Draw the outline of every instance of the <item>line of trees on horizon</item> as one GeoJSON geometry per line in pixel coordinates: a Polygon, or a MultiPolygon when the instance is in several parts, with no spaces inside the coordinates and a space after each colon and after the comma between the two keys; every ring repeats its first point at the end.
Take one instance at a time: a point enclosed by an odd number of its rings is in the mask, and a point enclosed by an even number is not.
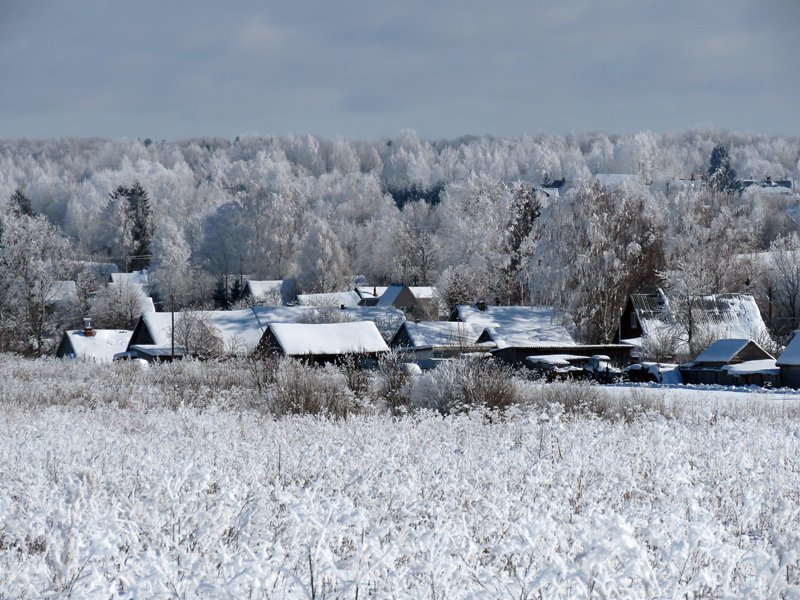
{"type": "Polygon", "coordinates": [[[610,342],[623,301],[632,292],[689,285],[698,293],[753,292],[778,335],[796,328],[800,319],[800,276],[790,266],[799,252],[796,196],[737,186],[738,177],[792,179],[800,176],[800,139],[698,129],[678,133],[619,135],[592,133],[566,136],[474,137],[448,141],[424,141],[408,130],[390,140],[356,141],[299,136],[275,138],[200,139],[174,143],[165,142],[87,139],[21,140],[0,142],[0,281],[0,337],[10,340],[1,347],[40,352],[49,331],[65,322],[47,324],[46,290],[36,290],[35,278],[75,279],[87,315],[100,284],[81,274],[77,257],[118,261],[120,268],[149,267],[156,296],[176,298],[179,307],[210,308],[228,287],[248,279],[294,279],[301,292],[325,292],[346,289],[356,274],[377,285],[395,281],[437,286],[445,302],[543,303],[562,307],[573,316],[583,341],[610,342]],[[605,185],[594,176],[607,173],[628,174],[618,184],[605,185]],[[558,194],[542,189],[564,180],[558,194]],[[19,267],[40,256],[32,271],[19,267]]]}

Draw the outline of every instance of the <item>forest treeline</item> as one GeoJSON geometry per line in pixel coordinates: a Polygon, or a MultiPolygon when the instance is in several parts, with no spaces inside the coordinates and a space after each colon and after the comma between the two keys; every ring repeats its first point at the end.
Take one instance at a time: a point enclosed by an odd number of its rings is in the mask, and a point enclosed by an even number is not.
{"type": "Polygon", "coordinates": [[[180,307],[211,307],[245,279],[294,279],[299,291],[320,292],[347,289],[357,274],[376,286],[390,282],[437,286],[444,302],[549,303],[568,310],[585,341],[610,341],[626,295],[656,286],[699,293],[748,291],[756,296],[775,332],[796,329],[800,312],[800,251],[797,240],[797,196],[755,186],[742,190],[731,178],[794,179],[800,175],[800,139],[694,128],[676,133],[541,135],[509,138],[475,137],[427,142],[408,130],[390,139],[363,141],[297,136],[176,141],[80,139],[0,141],[0,200],[3,204],[0,248],[0,328],[29,346],[41,347],[48,317],[45,296],[53,281],[75,279],[84,302],[79,311],[90,314],[99,283],[80,273],[82,261],[113,261],[122,269],[149,267],[157,300],[174,295],[180,307]],[[595,175],[610,173],[631,175],[610,181],[595,175]]]}

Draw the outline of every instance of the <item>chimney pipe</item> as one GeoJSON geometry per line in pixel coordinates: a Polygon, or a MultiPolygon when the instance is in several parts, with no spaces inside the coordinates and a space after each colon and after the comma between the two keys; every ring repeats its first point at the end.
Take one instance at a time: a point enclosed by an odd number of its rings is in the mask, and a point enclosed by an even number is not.
{"type": "Polygon", "coordinates": [[[94,336],[94,331],[91,324],[91,320],[88,316],[83,319],[83,332],[85,337],[90,337],[94,336]]]}

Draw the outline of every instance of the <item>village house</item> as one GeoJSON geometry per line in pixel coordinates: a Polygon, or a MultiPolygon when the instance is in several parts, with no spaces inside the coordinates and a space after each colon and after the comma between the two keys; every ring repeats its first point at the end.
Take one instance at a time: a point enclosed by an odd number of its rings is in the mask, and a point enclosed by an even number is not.
{"type": "Polygon", "coordinates": [[[288,304],[294,300],[295,294],[294,283],[290,280],[248,280],[245,284],[242,293],[242,298],[255,305],[279,306],[288,304]]]}
{"type": "Polygon", "coordinates": [[[315,364],[337,362],[348,356],[361,360],[378,358],[390,351],[374,323],[370,321],[327,323],[270,323],[258,344],[258,353],[265,355],[274,354],[302,359],[315,364]]]}
{"type": "Polygon", "coordinates": [[[64,359],[73,359],[104,363],[112,362],[114,355],[125,351],[132,335],[132,331],[122,330],[113,330],[93,329],[89,319],[84,319],[83,328],[78,330],[71,330],[64,332],[56,352],[56,357],[64,359]]]}
{"type": "Polygon", "coordinates": [[[359,306],[361,298],[356,291],[347,291],[343,292],[322,293],[308,294],[297,294],[297,304],[300,306],[325,307],[346,307],[351,308],[359,306]]]}
{"type": "Polygon", "coordinates": [[[474,352],[485,352],[494,348],[495,344],[491,342],[477,343],[482,331],[480,327],[468,323],[449,321],[423,321],[417,322],[405,321],[390,342],[388,346],[401,350],[415,360],[435,358],[456,357],[462,354],[474,352]]]}
{"type": "Polygon", "coordinates": [[[749,385],[772,386],[779,384],[779,369],[776,364],[775,358],[754,341],[749,339],[720,339],[713,342],[691,362],[678,366],[684,384],[711,384],[733,386],[749,385]]]}
{"type": "Polygon", "coordinates": [[[386,287],[374,286],[358,286],[355,291],[361,299],[360,304],[364,306],[377,306],[392,307],[402,310],[409,318],[419,320],[435,320],[439,318],[439,311],[435,288],[427,286],[409,286],[402,284],[396,283],[386,287]]]}
{"type": "Polygon", "coordinates": [[[455,319],[480,327],[483,331],[477,343],[493,343],[496,347],[491,352],[497,358],[509,364],[526,364],[526,358],[532,356],[567,355],[588,360],[594,355],[608,355],[614,364],[625,365],[630,359],[630,346],[625,344],[581,345],[577,344],[568,330],[562,315],[554,307],[540,306],[493,306],[482,302],[472,305],[457,305],[453,315],[455,319]]]}
{"type": "Polygon", "coordinates": [[[777,359],[776,364],[780,371],[781,386],[796,389],[800,389],[800,332],[795,331],[789,343],[777,359]]]}
{"type": "MultiPolygon", "coordinates": [[[[690,354],[689,333],[671,308],[670,301],[662,290],[651,293],[631,294],[621,314],[615,340],[619,343],[632,345],[647,354],[660,354],[659,360],[673,360],[677,357],[690,354]]],[[[694,339],[710,342],[719,339],[738,338],[751,339],[771,344],[770,336],[754,297],[750,294],[729,293],[727,294],[701,295],[692,298],[691,307],[692,312],[691,319],[694,339]]]]}

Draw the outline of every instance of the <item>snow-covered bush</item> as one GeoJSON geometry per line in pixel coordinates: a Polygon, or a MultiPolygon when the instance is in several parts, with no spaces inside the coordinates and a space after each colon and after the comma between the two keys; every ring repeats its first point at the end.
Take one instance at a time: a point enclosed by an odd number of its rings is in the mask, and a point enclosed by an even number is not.
{"type": "Polygon", "coordinates": [[[411,405],[411,389],[413,378],[409,363],[404,362],[401,354],[395,349],[380,358],[378,367],[376,399],[384,401],[391,414],[396,415],[407,412],[411,405]]]}
{"type": "Polygon", "coordinates": [[[522,401],[524,397],[521,381],[516,378],[512,369],[493,360],[469,358],[445,362],[417,379],[413,392],[414,404],[419,407],[434,409],[446,414],[463,412],[478,408],[503,410],[522,401]]]}
{"type": "Polygon", "coordinates": [[[329,364],[323,367],[309,365],[295,359],[284,359],[279,364],[275,377],[275,383],[266,390],[267,408],[277,416],[292,414],[310,414],[344,418],[359,409],[359,404],[341,369],[329,364]]]}

